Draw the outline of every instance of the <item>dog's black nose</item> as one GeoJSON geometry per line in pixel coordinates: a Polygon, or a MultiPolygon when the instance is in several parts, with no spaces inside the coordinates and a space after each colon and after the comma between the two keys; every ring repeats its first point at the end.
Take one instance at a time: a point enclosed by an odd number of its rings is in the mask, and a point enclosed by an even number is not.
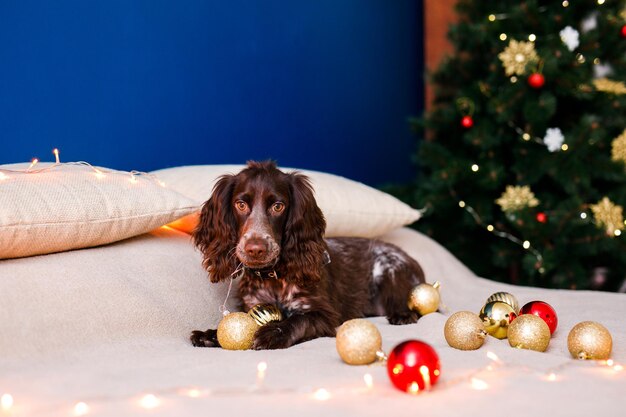
{"type": "Polygon", "coordinates": [[[247,241],[244,248],[245,252],[252,258],[262,258],[267,254],[268,250],[267,243],[261,239],[257,239],[253,238],[247,241]]]}

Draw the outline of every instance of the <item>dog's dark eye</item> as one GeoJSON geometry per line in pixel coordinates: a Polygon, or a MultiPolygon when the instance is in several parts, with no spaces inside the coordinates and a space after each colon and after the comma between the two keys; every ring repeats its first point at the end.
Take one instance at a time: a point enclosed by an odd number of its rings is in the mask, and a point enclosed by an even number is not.
{"type": "Polygon", "coordinates": [[[285,204],[281,202],[275,202],[271,207],[273,212],[278,213],[282,212],[284,210],[285,206],[285,204]]]}
{"type": "Polygon", "coordinates": [[[247,203],[246,202],[241,200],[238,200],[235,202],[235,206],[239,211],[243,212],[247,211],[248,207],[247,203]]]}

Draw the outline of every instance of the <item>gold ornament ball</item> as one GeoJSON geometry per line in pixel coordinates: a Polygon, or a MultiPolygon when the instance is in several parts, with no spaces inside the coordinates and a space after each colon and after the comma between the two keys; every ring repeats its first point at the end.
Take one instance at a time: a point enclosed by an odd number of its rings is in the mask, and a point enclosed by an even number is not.
{"type": "Polygon", "coordinates": [[[353,319],[345,322],[341,325],[337,331],[336,340],[336,348],[339,355],[344,362],[351,365],[360,365],[369,364],[375,361],[378,357],[378,353],[382,348],[382,338],[380,333],[376,326],[370,322],[364,319],[353,319]]]}
{"type": "Polygon", "coordinates": [[[513,295],[507,292],[496,292],[489,297],[486,301],[486,303],[497,301],[503,302],[511,306],[516,314],[519,314],[520,307],[517,298],[513,295]]]}
{"type": "Polygon", "coordinates": [[[218,341],[223,348],[229,350],[246,350],[252,347],[254,340],[254,336],[259,327],[253,318],[248,314],[241,312],[227,314],[220,322],[217,329],[217,337],[218,341]]]}
{"type": "Polygon", "coordinates": [[[452,348],[463,350],[474,350],[480,348],[483,344],[487,335],[483,322],[477,314],[467,311],[461,311],[455,313],[449,317],[444,326],[444,335],[447,342],[452,348]]]}
{"type": "Polygon", "coordinates": [[[277,322],[282,320],[282,314],[280,310],[276,305],[270,304],[258,304],[248,311],[248,315],[252,317],[259,326],[262,326],[271,322],[277,322]]]}
{"type": "Polygon", "coordinates": [[[418,285],[413,288],[409,295],[408,302],[408,307],[422,316],[437,311],[438,307],[439,309],[440,297],[439,289],[440,285],[438,281],[433,284],[423,283],[418,285]]]}
{"type": "Polygon", "coordinates": [[[612,350],[612,338],[610,333],[604,326],[599,323],[590,321],[586,321],[577,324],[573,327],[568,336],[568,347],[569,351],[573,357],[581,359],[603,360],[609,358],[612,350]]]}
{"type": "Polygon", "coordinates": [[[483,323],[488,334],[499,339],[503,339],[507,337],[507,334],[509,325],[517,316],[513,308],[508,304],[498,301],[486,303],[481,310],[479,316],[483,323]]]}
{"type": "Polygon", "coordinates": [[[546,350],[549,344],[551,336],[550,329],[544,320],[533,314],[524,314],[517,317],[510,325],[508,331],[508,338],[510,346],[523,349],[527,349],[542,352],[546,350]]]}

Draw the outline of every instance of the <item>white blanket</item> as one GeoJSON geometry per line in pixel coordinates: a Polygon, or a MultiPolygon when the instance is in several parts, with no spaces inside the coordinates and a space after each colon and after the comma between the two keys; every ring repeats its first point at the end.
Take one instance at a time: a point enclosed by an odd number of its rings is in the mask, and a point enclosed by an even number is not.
{"type": "Polygon", "coordinates": [[[76,404],[84,401],[91,415],[112,416],[150,415],[177,416],[321,416],[388,416],[392,415],[467,416],[597,415],[604,416],[623,416],[626,372],[597,362],[572,360],[567,348],[568,331],[578,322],[590,320],[602,323],[612,334],[614,364],[626,364],[626,294],[562,291],[508,286],[476,277],[437,243],[413,230],[401,229],[384,236],[384,240],[398,244],[422,264],[429,282],[440,281],[442,298],[449,314],[461,310],[479,311],[487,297],[495,291],[509,291],[523,304],[532,300],[543,300],[555,307],[560,323],[546,353],[511,348],[507,341],[489,337],[482,349],[466,352],[448,347],[442,332],[447,315],[434,312],[413,325],[391,326],[382,318],[370,319],[380,329],[386,352],[405,339],[420,339],[432,345],[441,357],[442,375],[434,390],[413,396],[397,391],[389,382],[384,365],[352,366],[343,363],[337,355],[334,338],[321,338],[281,351],[232,351],[191,347],[187,337],[191,330],[215,327],[220,317],[218,309],[226,297],[226,285],[210,285],[188,236],[162,227],[151,234],[102,247],[23,259],[0,261],[0,395],[9,394],[13,400],[11,416],[70,416],[81,410],[76,404]],[[264,379],[259,377],[256,366],[261,362],[268,364],[264,379]],[[373,377],[373,386],[368,388],[363,380],[366,373],[373,377]],[[493,351],[499,359],[496,363],[486,355],[493,351]],[[140,404],[148,405],[159,404],[149,411],[140,404]]]}

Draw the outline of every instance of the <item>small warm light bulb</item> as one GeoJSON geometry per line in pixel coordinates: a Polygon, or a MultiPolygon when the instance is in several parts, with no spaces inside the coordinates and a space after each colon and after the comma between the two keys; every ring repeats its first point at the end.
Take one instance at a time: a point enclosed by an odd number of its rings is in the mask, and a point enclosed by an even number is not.
{"type": "Polygon", "coordinates": [[[534,34],[530,34],[528,37],[528,38],[530,42],[534,42],[536,39],[536,35],[534,34]]]}
{"type": "Polygon", "coordinates": [[[603,5],[605,2],[605,0],[597,0],[597,4],[599,5],[603,5]]]}
{"type": "Polygon", "coordinates": [[[512,83],[516,83],[518,80],[519,79],[515,76],[511,76],[513,77],[510,77],[510,82],[512,83]]]}
{"type": "Polygon", "coordinates": [[[494,231],[494,227],[493,225],[489,225],[488,224],[487,229],[489,232],[493,232],[494,231]]]}
{"type": "Polygon", "coordinates": [[[569,148],[567,144],[563,144],[561,147],[562,152],[563,151],[567,151],[569,148]]]}
{"type": "Polygon", "coordinates": [[[494,353],[492,351],[488,351],[487,353],[487,357],[493,361],[496,362],[500,362],[500,360],[498,356],[494,353]]]}
{"type": "Polygon", "coordinates": [[[366,386],[369,390],[373,389],[373,378],[371,374],[367,373],[366,373],[363,378],[366,386]]]}
{"type": "Polygon", "coordinates": [[[607,359],[609,360],[606,360],[605,364],[610,367],[614,365],[614,361],[611,359],[607,359]]]}
{"type": "Polygon", "coordinates": [[[478,390],[485,390],[489,388],[489,385],[484,381],[476,378],[472,378],[471,381],[471,385],[473,389],[478,390]]]}
{"type": "Polygon", "coordinates": [[[505,41],[507,39],[507,35],[505,33],[501,33],[499,36],[499,38],[501,41],[505,41]]]}
{"type": "Polygon", "coordinates": [[[33,158],[30,165],[26,171],[28,171],[34,167],[39,161],[38,158],[33,158]]]}
{"type": "Polygon", "coordinates": [[[95,175],[98,179],[101,179],[105,177],[105,174],[101,171],[94,167],[95,175]]]}
{"type": "Polygon", "coordinates": [[[330,394],[326,389],[322,388],[318,389],[318,391],[317,389],[313,395],[316,400],[321,401],[325,401],[329,399],[330,399],[331,395],[330,394]]]}
{"type": "Polygon", "coordinates": [[[257,366],[257,384],[258,386],[262,385],[265,378],[265,373],[267,369],[267,363],[265,362],[259,362],[257,366]]]}
{"type": "Polygon", "coordinates": [[[59,152],[58,148],[54,148],[52,152],[55,156],[56,164],[58,164],[60,163],[59,152]]]}
{"type": "Polygon", "coordinates": [[[595,58],[593,62],[595,65],[599,65],[601,61],[600,60],[599,58],[595,58]]]}
{"type": "Polygon", "coordinates": [[[464,201],[459,201],[459,207],[464,208],[466,204],[465,203],[464,201]]]}
{"type": "Polygon", "coordinates": [[[3,411],[7,411],[11,409],[13,407],[14,401],[14,400],[11,394],[5,393],[0,398],[0,405],[3,411]]]}
{"type": "Polygon", "coordinates": [[[473,172],[477,172],[479,170],[479,166],[477,164],[473,164],[471,167],[471,169],[473,172]]]}
{"type": "Polygon", "coordinates": [[[73,412],[75,416],[82,416],[87,415],[89,411],[89,407],[86,403],[82,402],[77,402],[79,403],[76,403],[73,409],[73,412]]]}
{"type": "Polygon", "coordinates": [[[581,212],[580,215],[581,219],[585,219],[587,218],[587,214],[585,212],[581,212]]]}
{"type": "Polygon", "coordinates": [[[546,378],[547,381],[553,382],[557,380],[557,375],[555,373],[551,373],[547,375],[546,378]]]}
{"type": "Polygon", "coordinates": [[[200,390],[195,388],[192,388],[188,390],[187,389],[186,394],[187,396],[193,398],[198,398],[201,396],[201,392],[200,390]]]}
{"type": "Polygon", "coordinates": [[[155,395],[151,394],[146,394],[140,399],[139,404],[142,407],[148,409],[153,409],[159,406],[161,402],[155,395]]]}
{"type": "Polygon", "coordinates": [[[564,7],[568,7],[569,5],[569,1],[565,0],[562,2],[562,6],[564,7]]]}
{"type": "Polygon", "coordinates": [[[613,366],[614,371],[618,372],[623,371],[624,367],[622,365],[618,364],[613,366]]]}
{"type": "Polygon", "coordinates": [[[584,64],[586,60],[584,56],[585,55],[583,55],[579,53],[576,56],[577,61],[582,64],[583,62],[584,64]]]}
{"type": "Polygon", "coordinates": [[[527,241],[524,241],[522,245],[524,249],[529,249],[531,245],[530,246],[530,242],[526,240],[527,241]]]}
{"type": "Polygon", "coordinates": [[[525,132],[522,136],[523,140],[528,141],[532,138],[531,137],[530,134],[526,133],[525,132]]]}
{"type": "Polygon", "coordinates": [[[497,19],[496,18],[495,14],[491,14],[488,16],[488,20],[491,22],[493,22],[497,19]]]}
{"type": "Polygon", "coordinates": [[[618,229],[614,231],[614,235],[616,236],[620,236],[621,234],[621,230],[618,229]]]}

